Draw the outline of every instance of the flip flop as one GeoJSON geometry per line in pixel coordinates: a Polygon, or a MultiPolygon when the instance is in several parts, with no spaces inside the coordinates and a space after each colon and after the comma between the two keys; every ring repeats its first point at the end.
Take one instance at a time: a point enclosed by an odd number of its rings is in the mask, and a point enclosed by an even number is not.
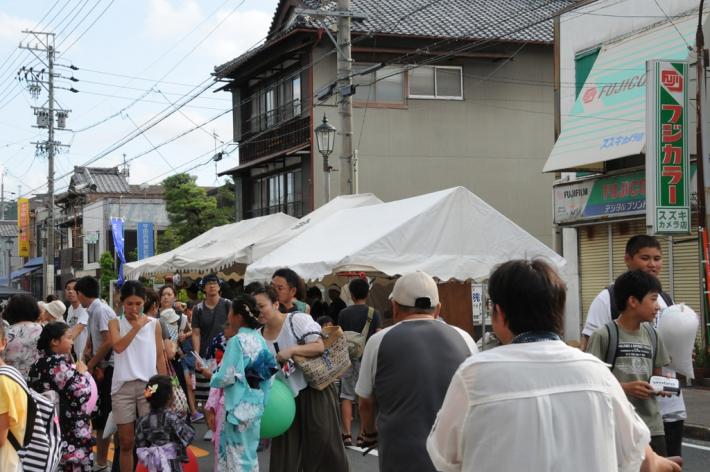
{"type": "Polygon", "coordinates": [[[344,446],[352,446],[352,436],[351,434],[347,434],[343,433],[341,434],[344,446]]]}

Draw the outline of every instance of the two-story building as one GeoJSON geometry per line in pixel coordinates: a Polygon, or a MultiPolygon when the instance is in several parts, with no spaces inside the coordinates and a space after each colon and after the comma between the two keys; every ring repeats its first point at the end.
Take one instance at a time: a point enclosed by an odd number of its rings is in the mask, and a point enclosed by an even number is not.
{"type": "Polygon", "coordinates": [[[163,232],[169,224],[163,196],[162,186],[138,186],[129,184],[126,173],[116,168],[101,168],[75,167],[68,189],[65,193],[57,197],[56,204],[62,209],[56,223],[60,231],[56,242],[59,250],[59,273],[62,284],[70,278],[86,275],[98,276],[100,267],[100,256],[105,250],[113,254],[114,248],[111,230],[111,218],[122,218],[124,222],[124,250],[127,255],[136,252],[138,244],[137,227],[141,222],[152,223],[156,234],[163,232]]]}
{"type": "MultiPolygon", "coordinates": [[[[690,187],[692,208],[691,232],[686,235],[658,236],[663,248],[664,264],[660,277],[664,290],[671,294],[676,302],[683,302],[702,314],[702,304],[696,201],[697,177],[695,170],[695,102],[696,84],[695,35],[699,19],[698,2],[693,0],[660,0],[653,2],[642,0],[601,0],[593,2],[582,2],[561,15],[557,24],[559,39],[559,76],[561,133],[543,170],[561,176],[553,187],[555,224],[562,230],[563,255],[568,261],[568,270],[578,276],[579,283],[568,284],[568,329],[579,335],[591,303],[598,293],[626,269],[624,262],[625,243],[633,234],[646,234],[646,153],[649,145],[646,134],[646,61],[656,59],[690,62],[688,125],[691,165],[690,187]]],[[[701,16],[706,38],[708,34],[706,10],[701,16]]]]}
{"type": "MultiPolygon", "coordinates": [[[[554,177],[540,172],[554,142],[553,115],[553,15],[573,1],[503,0],[494,3],[468,0],[426,3],[401,1],[353,0],[352,44],[353,70],[353,141],[358,161],[358,191],[371,192],[388,201],[460,185],[468,188],[540,240],[551,246],[552,232],[549,189],[554,177]]],[[[283,0],[278,3],[265,43],[214,69],[216,77],[233,96],[234,140],[239,143],[238,166],[223,172],[235,178],[238,220],[281,211],[298,217],[325,203],[324,162],[316,147],[314,131],[324,116],[338,129],[342,129],[337,106],[340,91],[335,88],[337,52],[334,42],[336,20],[326,15],[336,9],[336,1],[283,0]],[[316,15],[302,9],[319,10],[326,16],[316,15]]],[[[339,177],[336,171],[332,178],[332,196],[337,195],[339,177]]],[[[330,163],[339,168],[337,144],[330,163]]]]}

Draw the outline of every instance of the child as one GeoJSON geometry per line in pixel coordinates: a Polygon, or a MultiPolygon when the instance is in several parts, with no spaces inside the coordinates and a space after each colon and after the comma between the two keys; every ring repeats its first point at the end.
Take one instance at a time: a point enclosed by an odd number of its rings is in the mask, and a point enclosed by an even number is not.
{"type": "Polygon", "coordinates": [[[217,459],[219,472],[236,470],[253,471],[259,470],[257,454],[260,434],[260,422],[271,385],[271,379],[278,369],[276,361],[257,329],[260,325],[258,320],[259,314],[254,298],[248,295],[244,295],[232,301],[229,317],[230,324],[237,333],[229,339],[221,366],[212,376],[210,386],[223,389],[224,418],[220,435],[219,451],[217,459]]]}
{"type": "MultiPolygon", "coordinates": [[[[213,433],[211,437],[215,452],[215,457],[219,456],[220,437],[225,415],[224,412],[224,406],[223,389],[219,388],[211,387],[208,399],[205,405],[205,412],[209,429],[213,433]]],[[[226,343],[230,338],[236,334],[236,329],[228,321],[223,328],[223,332],[214,339],[218,340],[208,348],[208,356],[214,352],[215,359],[205,360],[211,365],[207,366],[199,365],[198,367],[206,378],[211,379],[213,373],[221,366],[221,362],[223,358],[226,343]],[[220,346],[216,346],[220,342],[224,343],[220,346]]],[[[214,460],[214,471],[218,472],[218,461],[214,460]]]]}
{"type": "Polygon", "coordinates": [[[591,335],[587,351],[602,360],[610,364],[614,375],[619,381],[628,398],[651,432],[651,447],[659,455],[666,456],[666,448],[663,422],[656,399],[656,394],[649,383],[650,377],[661,373],[661,368],[669,363],[670,359],[663,343],[651,325],[659,309],[658,298],[662,287],[656,277],[642,270],[627,271],[617,278],[613,287],[615,302],[621,314],[617,319],[598,329],[591,335]],[[616,339],[616,346],[610,345],[616,339]]]}
{"type": "Polygon", "coordinates": [[[13,367],[6,364],[3,360],[3,356],[7,340],[4,323],[0,323],[0,465],[3,471],[13,471],[18,470],[19,458],[15,449],[8,438],[10,434],[16,438],[24,438],[27,415],[27,396],[22,386],[7,375],[2,374],[3,370],[12,371],[16,377],[23,378],[22,374],[13,367]]]}
{"type": "Polygon", "coordinates": [[[154,375],[148,382],[144,394],[150,406],[150,413],[138,420],[136,430],[136,452],[139,462],[145,466],[149,472],[179,472],[183,471],[181,463],[188,463],[187,447],[193,440],[195,433],[193,428],[185,423],[178,415],[166,409],[172,398],[172,385],[170,377],[161,375],[154,375]]]}
{"type": "Polygon", "coordinates": [[[40,353],[40,357],[31,368],[29,374],[29,386],[38,392],[55,391],[59,399],[59,414],[62,437],[62,456],[60,464],[62,472],[91,472],[93,465],[93,453],[94,439],[92,439],[90,417],[96,402],[96,387],[90,379],[86,366],[82,361],[75,364],[71,361],[72,340],[68,325],[60,321],[52,321],[44,326],[37,342],[37,348],[40,353]]]}

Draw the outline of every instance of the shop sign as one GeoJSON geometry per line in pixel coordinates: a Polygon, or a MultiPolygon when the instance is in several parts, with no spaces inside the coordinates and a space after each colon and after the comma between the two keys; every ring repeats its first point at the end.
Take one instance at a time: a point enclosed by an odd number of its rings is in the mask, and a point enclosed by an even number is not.
{"type": "Polygon", "coordinates": [[[17,202],[18,208],[18,214],[19,248],[18,257],[29,257],[30,253],[30,242],[29,237],[30,233],[29,229],[30,219],[30,203],[28,198],[18,198],[17,202]]]}
{"type": "Polygon", "coordinates": [[[649,80],[647,91],[646,118],[647,136],[646,159],[647,205],[646,213],[647,225],[652,234],[689,234],[691,225],[690,200],[690,174],[688,128],[688,62],[676,62],[652,60],[647,62],[647,72],[649,80]]]}
{"type": "MultiPolygon", "coordinates": [[[[554,195],[554,224],[564,224],[609,218],[637,217],[646,215],[646,178],[644,170],[630,173],[594,179],[584,180],[556,185],[553,189],[554,195]]],[[[695,163],[691,167],[691,188],[696,188],[692,185],[695,178],[695,163]]]]}
{"type": "MultiPolygon", "coordinates": [[[[472,283],[471,288],[472,306],[473,312],[472,317],[474,326],[481,326],[483,318],[484,311],[483,298],[483,293],[484,289],[482,284],[476,284],[472,283]]],[[[489,325],[491,324],[490,315],[486,315],[486,324],[489,325]]]]}

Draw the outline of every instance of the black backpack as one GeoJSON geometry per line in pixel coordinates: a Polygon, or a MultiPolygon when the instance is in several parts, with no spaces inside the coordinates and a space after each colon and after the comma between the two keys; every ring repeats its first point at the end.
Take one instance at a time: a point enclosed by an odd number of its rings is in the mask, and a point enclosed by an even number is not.
{"type": "MultiPolygon", "coordinates": [[[[613,370],[615,366],[616,356],[618,350],[619,336],[619,329],[617,323],[613,320],[605,325],[608,335],[608,343],[604,362],[610,366],[610,370],[613,370]]],[[[641,325],[648,333],[651,339],[652,356],[653,360],[653,366],[655,366],[656,362],[658,342],[658,334],[655,328],[649,323],[642,323],[641,325]]]]}

